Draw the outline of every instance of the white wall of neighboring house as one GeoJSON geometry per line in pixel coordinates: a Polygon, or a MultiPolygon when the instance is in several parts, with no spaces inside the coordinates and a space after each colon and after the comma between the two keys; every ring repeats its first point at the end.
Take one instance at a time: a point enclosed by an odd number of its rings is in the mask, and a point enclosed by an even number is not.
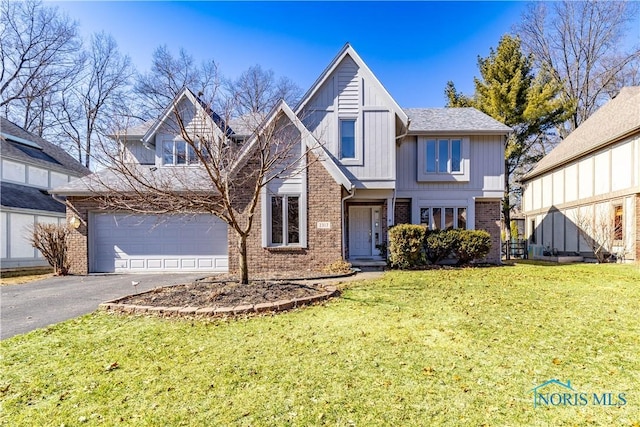
{"type": "Polygon", "coordinates": [[[533,252],[538,255],[546,248],[563,252],[591,252],[591,247],[577,233],[576,222],[581,217],[590,216],[596,220],[612,224],[616,205],[623,208],[623,239],[616,242],[613,249],[616,253],[625,252],[625,258],[635,257],[635,219],[637,196],[640,192],[640,135],[636,134],[619,142],[609,145],[535,178],[526,183],[523,194],[523,210],[527,215],[526,232],[530,240],[533,252]]]}
{"type": "MultiPolygon", "coordinates": [[[[65,223],[65,212],[60,213],[3,207],[0,216],[0,248],[2,269],[9,268],[40,266],[48,265],[39,252],[31,244],[29,240],[29,232],[36,223],[65,223]]],[[[11,159],[1,159],[0,175],[3,181],[43,189],[49,189],[69,182],[73,176],[11,159]]]]}

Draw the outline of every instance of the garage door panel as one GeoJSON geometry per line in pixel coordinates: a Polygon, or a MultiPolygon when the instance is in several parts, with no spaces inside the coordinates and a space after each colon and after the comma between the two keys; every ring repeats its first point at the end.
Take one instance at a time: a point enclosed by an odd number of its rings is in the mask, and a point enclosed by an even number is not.
{"type": "Polygon", "coordinates": [[[97,213],[92,216],[92,245],[95,249],[92,254],[92,271],[99,272],[156,271],[228,271],[227,242],[227,226],[219,219],[209,215],[169,216],[162,217],[138,215],[97,213]]]}

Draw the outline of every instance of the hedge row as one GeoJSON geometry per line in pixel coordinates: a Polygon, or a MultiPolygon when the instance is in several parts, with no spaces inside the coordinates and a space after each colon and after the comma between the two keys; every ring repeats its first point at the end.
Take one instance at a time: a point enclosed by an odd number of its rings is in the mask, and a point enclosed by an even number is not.
{"type": "Polygon", "coordinates": [[[403,224],[392,227],[389,231],[389,262],[392,267],[402,269],[418,267],[429,264],[435,264],[451,256],[455,257],[459,266],[484,258],[489,252],[491,247],[491,239],[488,232],[481,230],[428,230],[425,226],[419,225],[403,224]]]}

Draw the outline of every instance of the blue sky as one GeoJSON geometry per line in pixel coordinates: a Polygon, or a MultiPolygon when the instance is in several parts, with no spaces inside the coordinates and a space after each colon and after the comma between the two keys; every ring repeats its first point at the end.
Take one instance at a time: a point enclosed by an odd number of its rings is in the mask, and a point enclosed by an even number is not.
{"type": "Polygon", "coordinates": [[[79,22],[83,36],[102,30],[114,36],[122,52],[130,56],[139,71],[145,71],[149,68],[153,51],[164,43],[175,53],[182,46],[197,59],[215,59],[224,76],[233,78],[250,66],[256,64],[292,79],[306,91],[345,43],[349,41],[363,59],[402,107],[436,107],[444,105],[444,86],[448,80],[453,80],[458,88],[468,93],[473,91],[473,77],[477,75],[477,55],[487,56],[491,47],[495,47],[503,34],[509,33],[526,6],[524,2],[286,2],[93,2],[51,2],[79,22]]]}

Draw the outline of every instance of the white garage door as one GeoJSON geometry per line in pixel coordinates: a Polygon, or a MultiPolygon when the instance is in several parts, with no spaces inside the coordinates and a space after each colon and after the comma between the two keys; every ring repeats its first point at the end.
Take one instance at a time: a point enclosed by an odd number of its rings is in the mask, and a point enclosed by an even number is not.
{"type": "Polygon", "coordinates": [[[228,271],[227,237],[227,225],[219,219],[210,215],[164,216],[97,213],[92,216],[91,236],[92,240],[91,266],[93,272],[207,271],[228,271]]]}

